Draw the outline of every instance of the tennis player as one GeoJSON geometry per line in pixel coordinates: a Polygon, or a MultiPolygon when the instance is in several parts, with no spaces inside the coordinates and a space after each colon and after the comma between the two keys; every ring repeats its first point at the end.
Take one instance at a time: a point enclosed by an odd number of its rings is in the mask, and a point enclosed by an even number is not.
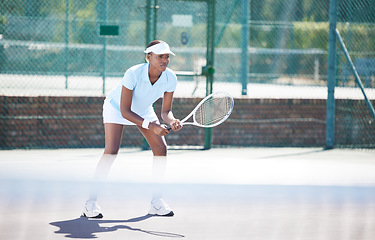
{"type": "MultiPolygon", "coordinates": [[[[167,146],[164,136],[170,132],[165,125],[161,124],[152,106],[154,102],[163,97],[161,116],[164,122],[170,125],[173,131],[177,131],[181,129],[180,121],[173,116],[172,109],[173,94],[176,88],[177,78],[173,71],[168,68],[170,54],[175,55],[170,49],[166,42],[158,40],[151,41],[145,51],[147,63],[135,65],[126,71],[120,85],[111,91],[107,96],[103,105],[103,121],[105,128],[105,150],[96,168],[94,185],[89,199],[85,205],[83,216],[90,218],[102,218],[103,215],[97,203],[97,198],[99,186],[101,181],[105,180],[112,165],[118,153],[121,143],[123,128],[127,125],[135,125],[146,139],[153,153],[153,179],[158,183],[162,182],[166,166],[167,146]]],[[[161,187],[157,187],[153,193],[149,214],[163,216],[173,216],[174,214],[172,210],[162,199],[161,187]]]]}

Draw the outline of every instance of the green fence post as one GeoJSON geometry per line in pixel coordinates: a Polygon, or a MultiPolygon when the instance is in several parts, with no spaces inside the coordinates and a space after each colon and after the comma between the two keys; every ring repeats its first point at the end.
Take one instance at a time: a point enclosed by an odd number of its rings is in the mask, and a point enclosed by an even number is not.
{"type": "Polygon", "coordinates": [[[334,145],[335,137],[335,101],[334,94],[336,79],[336,35],[335,31],[337,23],[337,0],[330,0],[329,17],[329,25],[328,48],[328,77],[327,84],[328,92],[326,108],[326,149],[332,149],[334,145]]]}
{"type": "MultiPolygon", "coordinates": [[[[106,37],[103,37],[103,60],[102,58],[103,70],[102,77],[103,81],[103,85],[102,90],[104,96],[105,93],[105,87],[106,69],[106,49],[107,41],[106,37]]],[[[103,8],[104,16],[104,24],[107,24],[107,10],[108,0],[103,1],[105,2],[104,9],[103,8]]]]}
{"type": "Polygon", "coordinates": [[[152,19],[151,4],[151,0],[147,0],[146,7],[146,32],[145,43],[145,47],[147,47],[147,46],[151,40],[151,35],[152,35],[151,31],[152,19]]]}
{"type": "Polygon", "coordinates": [[[157,20],[158,22],[157,17],[157,11],[159,7],[157,4],[157,0],[154,0],[153,13],[153,40],[156,40],[157,38],[157,20]]]}
{"type": "MultiPolygon", "coordinates": [[[[154,40],[156,40],[157,30],[157,11],[158,9],[157,0],[147,0],[146,9],[146,30],[145,45],[145,49],[149,43],[154,40]],[[153,9],[153,11],[150,10],[153,9]]],[[[150,149],[150,148],[146,139],[144,137],[143,142],[142,150],[146,150],[150,149]]]]}
{"type": "MultiPolygon", "coordinates": [[[[208,7],[207,26],[207,55],[206,78],[206,95],[207,95],[211,94],[213,90],[214,70],[214,55],[215,33],[215,0],[208,0],[207,3],[208,7]]],[[[205,136],[204,149],[210,149],[212,144],[212,129],[210,128],[205,128],[205,136]]]]}
{"type": "Polygon", "coordinates": [[[68,89],[68,85],[69,67],[69,0],[66,0],[66,4],[65,29],[65,79],[65,88],[68,89]]]}
{"type": "Polygon", "coordinates": [[[249,1],[251,0],[242,0],[242,28],[241,49],[241,75],[242,91],[242,95],[247,95],[247,87],[248,79],[249,65],[248,58],[249,60],[248,53],[249,31],[249,5],[250,7],[249,1]]]}
{"type": "MultiPolygon", "coordinates": [[[[151,0],[147,0],[146,3],[146,23],[145,30],[146,28],[145,43],[145,47],[146,49],[148,45],[152,40],[152,21],[151,0]]],[[[147,138],[143,138],[143,144],[142,149],[145,150],[149,150],[150,148],[146,139],[147,138]]]]}

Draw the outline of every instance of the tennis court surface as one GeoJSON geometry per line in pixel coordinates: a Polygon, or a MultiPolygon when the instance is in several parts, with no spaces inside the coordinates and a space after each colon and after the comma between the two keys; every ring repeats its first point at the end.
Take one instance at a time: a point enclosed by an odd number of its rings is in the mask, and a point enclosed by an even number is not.
{"type": "Polygon", "coordinates": [[[167,177],[163,198],[175,211],[175,217],[154,217],[147,214],[153,186],[151,182],[152,156],[151,152],[137,149],[122,149],[99,196],[99,203],[103,211],[104,219],[88,219],[79,217],[90,190],[90,181],[103,150],[99,149],[14,150],[0,150],[0,240],[87,239],[216,239],[252,239],[265,240],[276,239],[288,240],[293,239],[310,240],[375,240],[375,150],[357,150],[335,149],[325,151],[319,148],[216,148],[209,150],[169,150],[167,177]]]}

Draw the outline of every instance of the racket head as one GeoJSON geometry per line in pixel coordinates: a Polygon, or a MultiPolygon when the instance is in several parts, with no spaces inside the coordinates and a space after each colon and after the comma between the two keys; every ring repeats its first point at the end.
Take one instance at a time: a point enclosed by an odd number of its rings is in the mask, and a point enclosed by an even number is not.
{"type": "Polygon", "coordinates": [[[224,91],[218,91],[220,92],[215,92],[209,95],[202,100],[197,106],[193,112],[193,124],[200,127],[204,127],[208,128],[217,126],[225,121],[230,115],[233,109],[234,105],[234,101],[231,95],[224,91]]]}

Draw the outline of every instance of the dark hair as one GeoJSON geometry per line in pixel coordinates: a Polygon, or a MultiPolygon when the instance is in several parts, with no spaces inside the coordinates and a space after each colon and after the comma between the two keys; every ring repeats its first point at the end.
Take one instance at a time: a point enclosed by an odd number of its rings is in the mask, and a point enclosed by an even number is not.
{"type": "Polygon", "coordinates": [[[158,40],[154,40],[152,41],[148,44],[147,48],[162,42],[164,41],[158,40]]]}
{"type": "MultiPolygon", "coordinates": [[[[158,40],[154,40],[152,41],[148,44],[147,48],[160,43],[164,41],[158,40]]],[[[150,56],[148,55],[152,52],[148,53],[147,52],[146,58],[146,60],[148,63],[147,56],[150,56]]]]}

